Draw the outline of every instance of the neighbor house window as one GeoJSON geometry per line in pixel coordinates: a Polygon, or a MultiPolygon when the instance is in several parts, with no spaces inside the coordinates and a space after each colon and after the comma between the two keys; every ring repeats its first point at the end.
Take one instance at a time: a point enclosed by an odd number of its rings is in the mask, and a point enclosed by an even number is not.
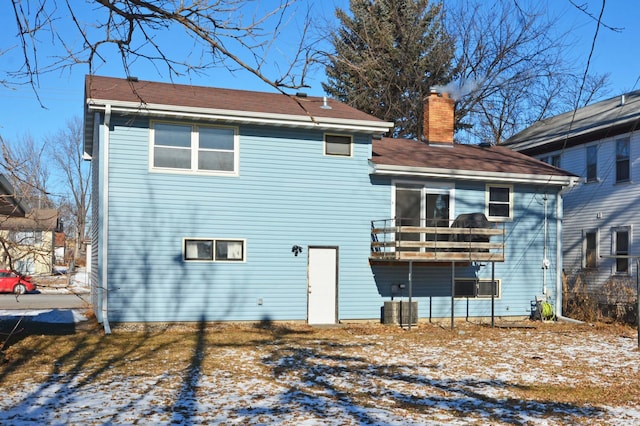
{"type": "Polygon", "coordinates": [[[616,141],[616,182],[628,182],[630,179],[630,152],[629,139],[620,139],[616,141]]]}
{"type": "Polygon", "coordinates": [[[560,167],[560,155],[552,155],[550,156],[542,157],[541,160],[542,161],[555,167],[560,167]]]}
{"type": "Polygon", "coordinates": [[[153,148],[151,154],[151,163],[153,169],[177,170],[199,172],[233,174],[237,173],[238,140],[236,127],[218,127],[157,122],[152,125],[151,131],[153,148]]]}
{"type": "Polygon", "coordinates": [[[325,155],[342,156],[352,156],[352,139],[350,136],[325,134],[325,155]]]}
{"type": "Polygon", "coordinates": [[[9,231],[9,240],[19,245],[30,245],[41,244],[43,241],[43,231],[9,231]]]}
{"type": "Polygon", "coordinates": [[[513,217],[513,187],[509,185],[487,185],[486,191],[487,203],[487,217],[489,220],[500,221],[511,220],[513,217]]]}
{"type": "Polygon", "coordinates": [[[596,231],[590,231],[584,233],[584,263],[585,268],[597,268],[598,250],[597,243],[598,239],[596,231]]]}
{"type": "MultiPolygon", "coordinates": [[[[630,227],[617,227],[612,229],[612,254],[616,256],[628,256],[630,252],[630,227]]],[[[618,257],[616,260],[616,268],[615,273],[620,274],[627,274],[629,271],[629,258],[623,257],[618,257]]]]}
{"type": "Polygon", "coordinates": [[[588,146],[586,152],[586,168],[587,174],[586,178],[587,182],[593,182],[597,181],[597,146],[593,145],[594,146],[588,146]]]}
{"type": "MultiPolygon", "coordinates": [[[[489,279],[458,278],[455,281],[455,298],[491,298],[492,288],[492,281],[489,279]]],[[[499,298],[500,294],[501,280],[495,280],[494,298],[499,298]]]]}
{"type": "Polygon", "coordinates": [[[185,261],[243,262],[245,259],[245,241],[233,239],[184,239],[183,257],[185,261]]]}

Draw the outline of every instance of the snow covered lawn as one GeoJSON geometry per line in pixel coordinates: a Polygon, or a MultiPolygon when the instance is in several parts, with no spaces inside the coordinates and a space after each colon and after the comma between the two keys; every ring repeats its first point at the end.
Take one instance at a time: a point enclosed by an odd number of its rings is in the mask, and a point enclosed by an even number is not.
{"type": "Polygon", "coordinates": [[[521,424],[544,425],[569,424],[640,424],[640,356],[635,329],[612,326],[537,324],[537,328],[497,328],[461,323],[455,330],[424,323],[410,331],[369,323],[332,329],[316,329],[302,325],[258,326],[218,325],[157,327],[139,331],[126,326],[105,337],[98,328],[63,336],[28,336],[9,347],[4,364],[0,364],[3,396],[0,400],[0,424],[157,424],[328,425],[521,424]]]}

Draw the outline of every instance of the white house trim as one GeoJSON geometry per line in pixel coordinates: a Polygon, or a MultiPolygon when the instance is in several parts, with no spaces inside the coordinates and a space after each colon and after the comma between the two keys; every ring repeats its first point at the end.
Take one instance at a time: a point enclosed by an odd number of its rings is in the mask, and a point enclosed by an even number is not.
{"type": "Polygon", "coordinates": [[[435,179],[464,179],[470,181],[495,182],[504,183],[522,183],[567,186],[573,186],[579,182],[579,178],[571,176],[563,176],[541,175],[523,174],[479,171],[451,169],[441,169],[433,168],[375,164],[371,162],[372,170],[372,174],[378,175],[407,176],[421,177],[435,179]]]}
{"type": "Polygon", "coordinates": [[[294,115],[245,111],[227,110],[159,104],[121,101],[113,101],[89,98],[86,103],[90,111],[105,111],[106,105],[111,104],[111,111],[126,114],[144,115],[166,117],[170,117],[230,122],[248,124],[273,125],[287,127],[298,127],[331,130],[355,131],[373,134],[383,134],[393,127],[393,123],[364,120],[347,119],[328,117],[316,117],[309,115],[294,115]]]}

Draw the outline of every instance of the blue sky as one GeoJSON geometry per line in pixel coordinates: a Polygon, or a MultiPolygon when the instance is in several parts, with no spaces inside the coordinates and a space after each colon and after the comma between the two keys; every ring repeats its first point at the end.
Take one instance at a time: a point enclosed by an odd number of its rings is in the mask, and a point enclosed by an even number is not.
{"type": "MultiPolygon", "coordinates": [[[[79,65],[68,71],[52,73],[41,77],[38,92],[44,108],[39,103],[31,88],[27,86],[8,88],[0,86],[0,134],[5,141],[14,142],[28,135],[39,141],[65,127],[67,120],[82,114],[84,75],[89,71],[85,65],[79,65]]],[[[589,71],[610,74],[609,96],[613,96],[640,88],[640,2],[633,0],[607,1],[603,21],[609,26],[622,29],[617,33],[601,26],[589,71]]],[[[569,52],[579,66],[577,72],[583,72],[596,28],[595,22],[570,4],[569,0],[549,0],[549,6],[553,12],[561,15],[559,32],[573,28],[571,37],[575,39],[574,51],[569,52]]],[[[315,22],[327,27],[335,25],[334,12],[336,6],[348,8],[348,0],[300,0],[293,21],[289,23],[287,31],[278,41],[277,49],[286,52],[293,44],[308,6],[315,22]]],[[[178,83],[192,84],[252,90],[269,91],[273,90],[253,76],[240,72],[232,73],[222,68],[209,72],[206,77],[183,78],[173,79],[178,83]]],[[[9,2],[2,2],[0,9],[0,52],[7,52],[0,56],[0,79],[6,78],[5,71],[20,64],[21,57],[15,48],[17,41],[15,24],[9,2]]],[[[144,64],[135,64],[133,74],[142,79],[160,81],[168,81],[168,75],[144,64]]],[[[106,53],[106,63],[97,69],[97,74],[124,78],[124,72],[115,56],[106,53]]],[[[324,95],[320,84],[324,79],[324,70],[317,67],[308,82],[313,86],[305,91],[311,95],[324,95]]],[[[603,0],[576,0],[576,4],[585,4],[596,17],[599,13],[603,0]]],[[[46,39],[38,52],[45,59],[53,53],[46,50],[46,39]]]]}

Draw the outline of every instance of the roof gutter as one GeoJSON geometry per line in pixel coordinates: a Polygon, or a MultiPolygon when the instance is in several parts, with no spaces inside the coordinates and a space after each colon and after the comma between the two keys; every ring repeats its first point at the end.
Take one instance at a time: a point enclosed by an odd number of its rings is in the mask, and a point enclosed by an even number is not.
{"type": "Polygon", "coordinates": [[[412,176],[439,179],[463,179],[469,181],[496,182],[528,183],[533,184],[540,184],[562,186],[573,186],[579,182],[579,177],[573,176],[540,175],[532,174],[525,174],[498,172],[482,172],[471,170],[447,169],[390,165],[383,165],[370,162],[372,169],[372,174],[376,175],[399,176],[412,176]]]}
{"type": "Polygon", "coordinates": [[[188,107],[184,106],[120,101],[116,102],[105,100],[88,98],[87,106],[90,111],[104,111],[109,104],[113,113],[158,116],[182,118],[202,119],[251,124],[273,125],[278,126],[311,128],[331,130],[348,130],[374,134],[386,133],[392,127],[394,123],[378,121],[346,119],[327,117],[321,117],[305,115],[295,115],[231,110],[213,109],[197,107],[188,107]]]}

